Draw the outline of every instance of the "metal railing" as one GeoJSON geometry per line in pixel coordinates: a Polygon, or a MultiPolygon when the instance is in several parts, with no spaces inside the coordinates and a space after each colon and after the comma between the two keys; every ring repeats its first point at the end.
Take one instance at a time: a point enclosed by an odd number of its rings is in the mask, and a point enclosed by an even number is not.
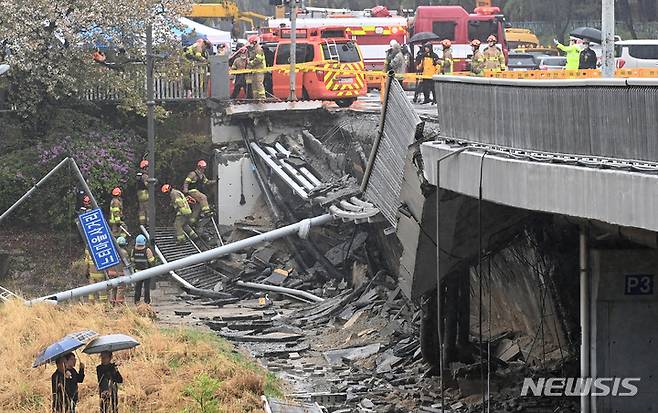
{"type": "Polygon", "coordinates": [[[438,115],[443,137],[526,150],[565,154],[572,154],[641,161],[658,162],[658,140],[655,135],[658,128],[658,79],[585,79],[563,80],[520,80],[447,76],[435,76],[435,88],[438,101],[438,115]]]}
{"type": "MultiPolygon", "coordinates": [[[[197,99],[204,99],[209,96],[210,80],[207,66],[203,65],[198,65],[176,76],[161,74],[155,76],[155,84],[154,93],[156,101],[171,101],[197,99]]],[[[100,85],[83,91],[83,98],[90,101],[119,101],[126,97],[125,93],[118,89],[100,85]]],[[[137,80],[136,84],[143,85],[142,95],[146,93],[146,80],[144,71],[134,70],[124,72],[123,76],[128,82],[137,80]]]]}

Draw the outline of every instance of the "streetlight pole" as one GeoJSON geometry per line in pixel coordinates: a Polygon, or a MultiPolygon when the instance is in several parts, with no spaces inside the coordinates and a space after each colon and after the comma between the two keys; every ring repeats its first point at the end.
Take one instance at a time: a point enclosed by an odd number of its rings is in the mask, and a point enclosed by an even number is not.
{"type": "Polygon", "coordinates": [[[602,0],[602,76],[606,78],[614,77],[615,68],[614,47],[615,19],[614,0],[602,0]]]}
{"type": "Polygon", "coordinates": [[[152,24],[149,21],[146,28],[146,45],[147,71],[146,75],[147,79],[147,94],[146,98],[147,112],[148,157],[149,165],[148,176],[148,190],[149,194],[148,211],[148,222],[149,240],[155,241],[156,212],[155,203],[156,192],[155,187],[157,181],[155,178],[155,117],[154,77],[153,32],[152,24]]]}
{"type": "Polygon", "coordinates": [[[296,95],[296,72],[295,68],[296,64],[296,23],[297,7],[296,0],[290,0],[290,9],[291,31],[290,37],[291,41],[290,48],[290,94],[288,100],[293,101],[297,100],[296,95]]]}

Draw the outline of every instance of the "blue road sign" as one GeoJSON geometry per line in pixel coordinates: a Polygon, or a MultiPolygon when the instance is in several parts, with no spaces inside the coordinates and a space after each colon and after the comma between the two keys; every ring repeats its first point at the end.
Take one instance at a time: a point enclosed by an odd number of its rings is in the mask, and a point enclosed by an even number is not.
{"type": "Polygon", "coordinates": [[[89,251],[98,270],[104,270],[120,263],[120,257],[114,245],[108,225],[100,209],[96,208],[80,215],[79,220],[84,233],[89,251]]]}

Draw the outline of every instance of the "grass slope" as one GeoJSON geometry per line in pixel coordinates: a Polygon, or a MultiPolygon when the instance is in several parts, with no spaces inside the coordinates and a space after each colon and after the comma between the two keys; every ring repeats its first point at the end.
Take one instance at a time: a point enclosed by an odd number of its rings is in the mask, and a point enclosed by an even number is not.
{"type": "MultiPolygon", "coordinates": [[[[142,344],[134,350],[114,353],[125,383],[119,387],[121,412],[245,412],[260,411],[259,396],[265,394],[281,395],[275,379],[233,349],[231,345],[212,334],[187,329],[163,330],[150,319],[141,316],[128,307],[109,309],[100,305],[78,304],[56,306],[45,304],[28,307],[19,302],[0,304],[0,362],[3,367],[0,371],[0,412],[49,412],[50,400],[50,376],[54,370],[54,365],[31,369],[32,362],[41,349],[70,332],[91,329],[101,334],[122,333],[135,337],[142,344]],[[204,399],[204,409],[200,408],[200,399],[204,399]]],[[[86,379],[80,386],[80,400],[77,411],[84,412],[98,411],[97,383],[95,367],[98,363],[98,356],[91,356],[78,352],[78,359],[86,364],[86,379]]]]}

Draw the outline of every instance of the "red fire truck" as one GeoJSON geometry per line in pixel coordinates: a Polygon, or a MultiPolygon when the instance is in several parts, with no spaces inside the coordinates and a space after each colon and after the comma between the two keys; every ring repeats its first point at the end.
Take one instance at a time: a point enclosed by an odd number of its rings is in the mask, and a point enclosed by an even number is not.
{"type": "Polygon", "coordinates": [[[498,45],[507,56],[508,52],[504,34],[504,19],[498,7],[477,7],[471,15],[462,6],[419,6],[416,11],[413,29],[413,33],[432,32],[439,37],[434,46],[435,52],[441,57],[442,51],[439,40],[448,39],[452,41],[453,56],[455,60],[454,71],[461,71],[466,70],[467,59],[472,55],[471,41],[478,38],[482,43],[482,48],[486,47],[486,39],[491,35],[495,35],[498,40],[498,45]]]}
{"type": "MultiPolygon", "coordinates": [[[[379,71],[384,69],[385,58],[391,40],[396,40],[401,46],[408,41],[407,18],[394,15],[380,5],[378,12],[372,13],[374,9],[361,11],[339,10],[333,12],[317,13],[318,9],[310,8],[304,9],[299,13],[296,24],[298,28],[319,27],[340,27],[346,29],[347,35],[359,45],[366,70],[370,71],[374,70],[379,71]]],[[[268,21],[269,28],[290,27],[290,19],[272,19],[268,21]]],[[[379,77],[367,76],[368,87],[380,87],[379,77]]]]}

